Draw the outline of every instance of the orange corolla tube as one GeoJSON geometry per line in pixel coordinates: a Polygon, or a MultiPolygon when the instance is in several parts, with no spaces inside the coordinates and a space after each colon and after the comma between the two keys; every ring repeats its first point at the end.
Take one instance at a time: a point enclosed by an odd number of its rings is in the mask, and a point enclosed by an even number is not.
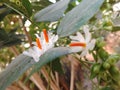
{"type": "Polygon", "coordinates": [[[42,49],[42,46],[40,41],[39,38],[36,38],[36,43],[39,48],[42,49]]]}
{"type": "Polygon", "coordinates": [[[49,37],[47,32],[46,29],[43,29],[43,32],[45,40],[48,44],[49,41],[49,37]]]}
{"type": "Polygon", "coordinates": [[[77,46],[86,47],[86,43],[78,42],[73,42],[68,45],[72,47],[73,46],[77,46]]]}

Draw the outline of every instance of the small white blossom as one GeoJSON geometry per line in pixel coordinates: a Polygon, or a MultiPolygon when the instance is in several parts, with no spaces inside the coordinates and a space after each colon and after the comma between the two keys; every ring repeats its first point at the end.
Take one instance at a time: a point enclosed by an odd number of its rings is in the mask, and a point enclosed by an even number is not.
{"type": "Polygon", "coordinates": [[[113,11],[117,11],[115,12],[120,11],[120,2],[113,5],[113,11]]]}
{"type": "Polygon", "coordinates": [[[70,36],[70,38],[74,41],[71,42],[69,46],[70,46],[73,51],[78,51],[76,52],[81,51],[80,57],[81,56],[85,56],[88,52],[89,50],[93,50],[94,46],[95,46],[95,42],[96,40],[95,39],[91,39],[91,33],[89,31],[89,27],[88,26],[84,26],[83,28],[84,34],[86,36],[84,36],[79,32],[76,33],[76,36],[70,36]]]}
{"type": "Polygon", "coordinates": [[[34,46],[29,49],[28,50],[23,52],[23,54],[28,56],[33,57],[33,58],[37,63],[39,61],[39,57],[49,49],[54,47],[54,43],[58,40],[58,35],[55,35],[50,32],[46,33],[48,32],[44,29],[43,28],[43,33],[42,31],[40,36],[36,34],[36,38],[37,36],[36,41],[37,42],[33,42],[34,46]]]}

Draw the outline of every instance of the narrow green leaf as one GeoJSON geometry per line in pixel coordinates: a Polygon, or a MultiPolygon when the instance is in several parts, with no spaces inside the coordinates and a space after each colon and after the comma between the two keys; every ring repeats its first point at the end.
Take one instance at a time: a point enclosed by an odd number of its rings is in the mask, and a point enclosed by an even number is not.
{"type": "Polygon", "coordinates": [[[12,63],[8,65],[8,66],[0,75],[0,90],[6,90],[4,89],[8,86],[20,76],[28,69],[34,64],[34,68],[35,67],[32,72],[31,74],[32,74],[36,71],[38,70],[44,65],[49,62],[50,62],[56,58],[61,56],[64,55],[71,53],[72,53],[72,50],[70,48],[64,47],[57,47],[59,48],[54,48],[49,50],[44,54],[40,57],[40,61],[36,63],[35,62],[31,57],[26,56],[22,54],[17,57],[16,58],[16,59],[12,61],[12,63]]]}
{"type": "Polygon", "coordinates": [[[70,0],[60,0],[62,1],[58,1],[58,2],[47,7],[39,11],[34,15],[34,19],[36,22],[47,21],[55,21],[62,17],[64,13],[64,12],[66,9],[68,5],[69,1],[70,0]]]}
{"type": "Polygon", "coordinates": [[[4,89],[8,86],[14,81],[28,69],[35,63],[33,59],[30,57],[26,56],[22,54],[20,55],[17,57],[16,57],[15,61],[14,59],[10,65],[9,63],[9,65],[0,75],[0,90],[6,90],[4,89]]]}
{"type": "Polygon", "coordinates": [[[78,31],[80,27],[86,23],[92,16],[93,18],[93,15],[97,12],[104,1],[105,0],[91,0],[93,1],[89,0],[82,0],[82,2],[77,6],[69,12],[68,12],[61,22],[59,26],[58,25],[57,34],[61,37],[67,36],[71,34],[72,34],[77,31],[78,31]]]}
{"type": "Polygon", "coordinates": [[[0,41],[4,41],[9,39],[8,35],[4,29],[0,28],[0,41]]]}
{"type": "Polygon", "coordinates": [[[44,54],[40,57],[40,61],[34,65],[34,67],[30,75],[37,71],[44,65],[47,63],[52,61],[57,58],[61,56],[75,52],[76,51],[72,51],[70,48],[64,47],[57,47],[59,48],[55,48],[51,49],[44,54]]]}
{"type": "Polygon", "coordinates": [[[4,30],[5,29],[0,28],[0,49],[4,47],[8,47],[18,44],[19,44],[23,41],[21,39],[25,38],[24,37],[24,35],[20,34],[15,34],[15,32],[17,29],[18,28],[12,29],[12,31],[8,33],[4,30]]]}
{"type": "Polygon", "coordinates": [[[37,1],[31,2],[32,6],[33,9],[34,7],[34,12],[37,12],[44,8],[45,8],[53,3],[49,2],[51,1],[45,0],[39,0],[41,1],[37,1]]]}
{"type": "Polygon", "coordinates": [[[57,58],[56,59],[48,64],[50,68],[54,71],[58,72],[59,74],[63,74],[63,71],[62,66],[60,62],[60,60],[61,59],[57,58]]]}
{"type": "Polygon", "coordinates": [[[31,3],[30,4],[29,0],[22,0],[22,4],[26,9],[29,16],[33,15],[32,14],[32,10],[31,3]]]}
{"type": "Polygon", "coordinates": [[[11,9],[7,8],[6,8],[4,5],[0,7],[0,20],[1,22],[4,18],[4,17],[10,13],[11,9]]]}
{"type": "Polygon", "coordinates": [[[30,17],[32,14],[32,10],[31,5],[29,1],[30,0],[2,0],[2,1],[4,4],[18,13],[27,17],[30,17]]]}

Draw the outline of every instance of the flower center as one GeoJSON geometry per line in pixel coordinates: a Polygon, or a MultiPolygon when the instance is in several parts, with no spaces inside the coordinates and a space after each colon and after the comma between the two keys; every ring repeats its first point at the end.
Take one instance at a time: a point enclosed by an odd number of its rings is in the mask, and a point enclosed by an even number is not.
{"type": "Polygon", "coordinates": [[[43,32],[46,43],[50,42],[49,41],[48,33],[47,33],[46,29],[43,29],[43,32]]]}
{"type": "Polygon", "coordinates": [[[36,38],[36,42],[38,47],[40,48],[38,49],[42,49],[42,46],[40,42],[39,38],[36,38]]]}
{"type": "Polygon", "coordinates": [[[86,47],[86,43],[78,42],[73,42],[68,45],[70,46],[72,47],[73,46],[79,46],[86,47]]]}

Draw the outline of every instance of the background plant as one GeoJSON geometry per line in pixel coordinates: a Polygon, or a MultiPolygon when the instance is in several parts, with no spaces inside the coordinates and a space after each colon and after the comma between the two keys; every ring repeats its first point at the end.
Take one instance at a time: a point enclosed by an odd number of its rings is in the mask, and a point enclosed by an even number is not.
{"type": "MultiPolygon", "coordinates": [[[[54,3],[47,0],[5,0],[1,0],[0,3],[0,49],[1,47],[0,54],[0,68],[1,72],[0,77],[0,90],[4,90],[5,88],[14,86],[14,90],[18,88],[26,90],[38,90],[36,89],[45,90],[103,90],[117,90],[120,88],[120,84],[119,79],[120,79],[119,64],[120,55],[119,54],[119,44],[113,44],[117,50],[112,52],[108,52],[106,48],[106,39],[109,34],[119,32],[120,28],[120,24],[119,19],[120,18],[119,11],[114,11],[112,7],[115,3],[118,3],[118,0],[93,0],[91,3],[91,0],[61,0],[63,1],[55,0],[58,2],[54,3]],[[35,33],[40,33],[44,28],[55,33],[59,35],[59,39],[57,43],[56,42],[56,47],[46,52],[44,55],[40,57],[40,61],[37,63],[30,57],[23,55],[22,52],[32,46],[32,41],[35,41],[35,33]],[[73,34],[79,30],[83,34],[82,27],[85,24],[89,26],[90,32],[92,33],[92,37],[96,39],[96,45],[94,50],[90,51],[91,57],[93,57],[92,60],[86,56],[81,58],[79,55],[80,52],[76,53],[71,52],[69,48],[65,47],[57,47],[60,46],[65,46],[69,45],[70,41],[71,40],[67,37],[73,34]]],[[[118,40],[120,39],[118,35],[118,40]]]]}

